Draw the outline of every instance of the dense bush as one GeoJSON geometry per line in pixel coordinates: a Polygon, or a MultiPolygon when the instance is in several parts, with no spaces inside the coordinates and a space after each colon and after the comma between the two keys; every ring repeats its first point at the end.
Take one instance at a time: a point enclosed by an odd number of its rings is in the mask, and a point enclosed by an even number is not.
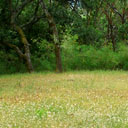
{"type": "MultiPolygon", "coordinates": [[[[73,70],[121,70],[128,70],[128,46],[123,43],[124,42],[118,43],[118,47],[116,52],[113,52],[111,46],[103,46],[100,48],[90,45],[81,45],[77,43],[78,35],[72,36],[69,34],[65,35],[62,41],[62,45],[61,46],[63,67],[64,71],[73,70]]],[[[37,45],[38,54],[36,54],[31,56],[33,64],[35,71],[54,71],[56,66],[55,61],[55,57],[52,43],[48,45],[48,42],[43,40],[43,42],[42,40],[43,46],[41,43],[37,45]]],[[[13,50],[11,50],[11,51],[5,54],[3,50],[0,53],[0,61],[1,59],[0,66],[0,74],[11,73],[21,72],[25,72],[26,71],[23,60],[19,60],[19,57],[15,55],[13,50]]]]}
{"type": "Polygon", "coordinates": [[[13,51],[9,51],[11,52],[9,53],[10,52],[0,51],[0,61],[1,59],[0,64],[0,74],[6,74],[10,73],[25,72],[25,70],[26,72],[25,67],[23,63],[22,60],[18,59],[20,58],[14,54],[13,55],[13,51]]]}
{"type": "Polygon", "coordinates": [[[116,52],[113,52],[112,48],[109,46],[103,46],[102,48],[98,48],[93,46],[83,45],[78,45],[78,43],[73,39],[77,39],[76,38],[75,36],[74,38],[68,37],[66,41],[64,41],[63,48],[63,65],[65,70],[95,70],[99,69],[106,70],[114,70],[119,69],[128,70],[128,46],[126,46],[122,43],[120,43],[116,52]]]}

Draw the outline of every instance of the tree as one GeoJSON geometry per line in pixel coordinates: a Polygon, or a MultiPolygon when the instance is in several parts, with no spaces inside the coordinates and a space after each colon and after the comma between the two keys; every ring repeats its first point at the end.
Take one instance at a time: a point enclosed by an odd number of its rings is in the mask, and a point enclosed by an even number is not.
{"type": "Polygon", "coordinates": [[[32,25],[38,21],[41,17],[37,17],[37,14],[36,16],[38,9],[39,3],[38,1],[35,9],[35,11],[32,18],[27,22],[25,23],[19,24],[21,13],[24,12],[25,7],[33,1],[33,0],[17,1],[18,2],[13,1],[12,3],[12,0],[8,0],[7,6],[8,4],[8,9],[10,13],[8,17],[10,19],[10,23],[8,23],[8,25],[10,28],[10,29],[14,30],[19,34],[21,42],[22,42],[24,50],[24,54],[20,48],[18,46],[9,41],[5,39],[1,39],[1,43],[3,43],[3,45],[6,45],[11,48],[15,50],[19,56],[21,58],[25,61],[28,72],[33,72],[33,68],[31,60],[30,47],[30,45],[24,32],[23,27],[25,27],[31,24],[32,25]]]}
{"type": "Polygon", "coordinates": [[[43,0],[40,0],[41,6],[46,16],[49,23],[49,25],[53,33],[53,38],[55,46],[55,50],[56,60],[56,71],[58,72],[62,72],[62,67],[61,56],[61,52],[59,38],[58,32],[55,21],[54,20],[51,14],[49,13],[43,0]]]}

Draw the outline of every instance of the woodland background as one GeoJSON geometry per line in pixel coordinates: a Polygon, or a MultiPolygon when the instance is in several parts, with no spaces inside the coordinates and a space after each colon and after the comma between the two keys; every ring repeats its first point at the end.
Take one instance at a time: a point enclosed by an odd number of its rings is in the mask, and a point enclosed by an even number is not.
{"type": "Polygon", "coordinates": [[[7,74],[21,72],[30,72],[30,73],[34,71],[38,72],[43,71],[55,71],[59,72],[73,70],[128,70],[128,0],[0,0],[0,74],[7,74]]]}

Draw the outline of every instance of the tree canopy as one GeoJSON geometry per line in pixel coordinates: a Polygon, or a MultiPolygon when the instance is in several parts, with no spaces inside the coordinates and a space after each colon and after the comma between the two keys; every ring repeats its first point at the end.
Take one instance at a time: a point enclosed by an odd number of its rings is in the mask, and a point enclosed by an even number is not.
{"type": "Polygon", "coordinates": [[[55,70],[59,72],[70,69],[93,69],[90,65],[94,65],[95,69],[105,67],[104,65],[108,65],[108,68],[104,69],[128,69],[127,66],[123,67],[124,64],[126,64],[128,56],[123,52],[127,51],[128,39],[128,0],[23,0],[1,0],[0,5],[0,63],[1,67],[0,69],[0,73],[5,73],[24,72],[28,71],[28,72],[48,70],[55,70]],[[111,52],[110,58],[109,58],[113,66],[109,66],[104,55],[106,55],[107,49],[105,52],[106,47],[110,53],[111,52]],[[100,62],[99,58],[96,59],[96,56],[101,54],[101,52],[104,62],[100,62]],[[92,52],[97,51],[94,57],[92,52]],[[88,57],[92,58],[92,60],[88,60],[88,57]],[[84,65],[84,61],[88,65],[84,65]],[[99,67],[96,63],[100,63],[99,67]],[[120,49],[123,47],[122,52],[120,49]],[[99,60],[96,62],[93,60],[99,60]],[[114,58],[116,60],[113,62],[114,58]]]}

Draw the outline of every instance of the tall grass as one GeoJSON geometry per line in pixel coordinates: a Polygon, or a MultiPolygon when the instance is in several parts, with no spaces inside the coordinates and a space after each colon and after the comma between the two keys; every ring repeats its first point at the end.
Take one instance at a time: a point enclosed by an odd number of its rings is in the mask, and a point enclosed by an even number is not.
{"type": "Polygon", "coordinates": [[[12,76],[6,75],[0,78],[0,128],[128,128],[128,102],[127,104],[128,97],[128,73],[123,71],[90,71],[86,72],[80,71],[82,72],[70,72],[61,74],[47,73],[41,73],[10,75],[12,76]]]}

